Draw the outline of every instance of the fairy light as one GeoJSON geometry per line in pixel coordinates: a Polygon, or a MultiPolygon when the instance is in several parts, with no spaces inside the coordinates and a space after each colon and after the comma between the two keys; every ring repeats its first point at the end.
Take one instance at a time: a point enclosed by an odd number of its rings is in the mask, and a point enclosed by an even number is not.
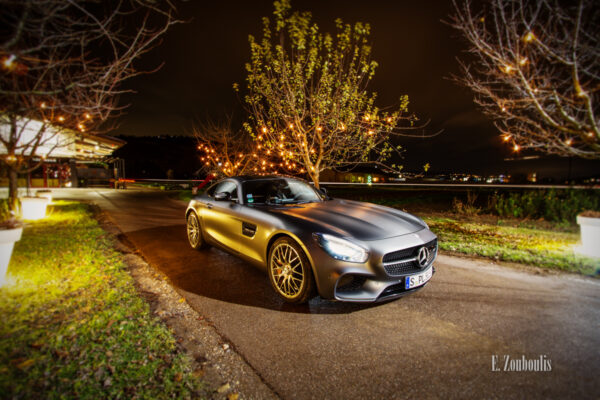
{"type": "Polygon", "coordinates": [[[279,148],[283,148],[284,146],[283,142],[282,144],[281,142],[279,145],[279,148]]]}
{"type": "Polygon", "coordinates": [[[368,133],[368,135],[372,136],[374,133],[374,131],[373,130],[369,130],[368,133]]]}
{"type": "Polygon", "coordinates": [[[370,116],[368,115],[366,115],[363,117],[365,121],[369,121],[370,120],[370,116]]]}
{"type": "Polygon", "coordinates": [[[45,102],[41,102],[40,105],[41,108],[44,109],[48,106],[46,104],[45,102]]]}
{"type": "Polygon", "coordinates": [[[266,127],[262,127],[262,131],[263,133],[267,133],[267,128],[266,127]]]}
{"type": "Polygon", "coordinates": [[[58,121],[62,122],[66,121],[65,120],[64,116],[59,116],[58,119],[58,121]]]}
{"type": "Polygon", "coordinates": [[[538,88],[534,88],[533,91],[533,93],[537,93],[536,94],[539,92],[538,88]]]}
{"type": "Polygon", "coordinates": [[[520,65],[523,66],[528,63],[528,59],[525,57],[523,58],[521,58],[519,62],[520,65]]]}
{"type": "Polygon", "coordinates": [[[506,108],[503,106],[502,105],[501,110],[502,112],[506,112],[506,108]]]}
{"type": "Polygon", "coordinates": [[[3,61],[3,66],[7,69],[11,69],[13,65],[13,63],[16,59],[16,55],[12,54],[10,56],[5,58],[3,61]]]}
{"type": "Polygon", "coordinates": [[[511,73],[513,69],[514,68],[510,65],[505,65],[503,69],[505,73],[511,73]]]}
{"type": "Polygon", "coordinates": [[[591,138],[592,136],[593,138],[594,134],[591,130],[590,132],[588,132],[587,136],[591,138]]]}
{"type": "Polygon", "coordinates": [[[392,121],[392,118],[391,117],[387,117],[386,121],[389,123],[393,122],[392,121]]]}
{"type": "Polygon", "coordinates": [[[289,129],[293,129],[294,127],[294,126],[291,122],[289,125],[289,129]]]}
{"type": "Polygon", "coordinates": [[[344,124],[342,122],[340,125],[340,130],[345,131],[346,128],[344,124]]]}
{"type": "Polygon", "coordinates": [[[565,143],[567,146],[571,146],[572,142],[572,139],[570,138],[566,140],[565,143]]]}
{"type": "Polygon", "coordinates": [[[85,113],[85,118],[87,119],[91,119],[91,115],[89,113],[85,113]]]}
{"type": "Polygon", "coordinates": [[[515,144],[513,148],[514,151],[517,152],[520,150],[520,146],[517,144],[515,144]]]}
{"type": "Polygon", "coordinates": [[[510,140],[511,136],[512,135],[507,135],[509,134],[503,136],[503,140],[506,142],[510,140]]]}
{"type": "Polygon", "coordinates": [[[315,129],[319,132],[323,131],[321,130],[323,129],[319,126],[315,129]]]}
{"type": "Polygon", "coordinates": [[[526,42],[530,42],[534,40],[535,39],[535,35],[530,31],[525,35],[524,40],[526,42]]]}

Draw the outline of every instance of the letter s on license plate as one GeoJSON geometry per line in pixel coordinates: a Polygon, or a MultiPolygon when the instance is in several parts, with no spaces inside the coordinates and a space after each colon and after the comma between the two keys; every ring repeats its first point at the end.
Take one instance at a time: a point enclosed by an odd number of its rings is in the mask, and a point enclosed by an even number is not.
{"type": "Polygon", "coordinates": [[[421,286],[431,279],[432,275],[432,271],[433,269],[430,265],[429,269],[419,274],[412,275],[405,278],[405,289],[410,289],[421,286]]]}

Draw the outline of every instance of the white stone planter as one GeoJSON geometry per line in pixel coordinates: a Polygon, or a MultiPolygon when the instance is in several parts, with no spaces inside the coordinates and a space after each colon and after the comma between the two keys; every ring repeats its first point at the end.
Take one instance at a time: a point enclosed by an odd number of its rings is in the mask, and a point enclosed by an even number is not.
{"type": "Polygon", "coordinates": [[[40,198],[44,198],[47,199],[47,203],[49,204],[52,203],[52,192],[49,190],[37,190],[36,193],[36,197],[40,198]]]}
{"type": "Polygon", "coordinates": [[[577,216],[577,222],[580,226],[582,246],[579,252],[585,255],[593,257],[600,257],[600,218],[577,216]]]}
{"type": "Polygon", "coordinates": [[[0,229],[0,286],[4,286],[7,281],[7,271],[10,260],[12,253],[13,248],[16,241],[20,240],[22,233],[23,227],[8,229],[0,229]]]}
{"type": "Polygon", "coordinates": [[[21,207],[22,217],[23,220],[35,220],[43,218],[46,216],[46,209],[48,202],[47,198],[29,197],[24,197],[20,199],[21,203],[21,207]]]}

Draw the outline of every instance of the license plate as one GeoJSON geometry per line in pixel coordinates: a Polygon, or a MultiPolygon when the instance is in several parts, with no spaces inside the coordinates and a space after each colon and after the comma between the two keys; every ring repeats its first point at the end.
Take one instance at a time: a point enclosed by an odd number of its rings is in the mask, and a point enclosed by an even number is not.
{"type": "Polygon", "coordinates": [[[405,278],[405,289],[410,289],[421,286],[431,279],[432,275],[433,268],[431,266],[429,269],[419,274],[412,275],[405,278]]]}

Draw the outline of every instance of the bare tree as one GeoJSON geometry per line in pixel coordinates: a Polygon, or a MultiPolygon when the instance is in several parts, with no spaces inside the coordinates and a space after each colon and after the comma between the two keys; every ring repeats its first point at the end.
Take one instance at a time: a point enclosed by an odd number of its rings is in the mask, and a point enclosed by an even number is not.
{"type": "Polygon", "coordinates": [[[117,103],[117,97],[125,91],[120,86],[125,80],[142,73],[133,66],[133,61],[152,48],[171,25],[177,22],[171,15],[173,8],[169,1],[137,0],[105,1],[92,0],[0,0],[2,29],[0,36],[0,93],[2,100],[0,107],[0,144],[7,154],[0,162],[9,171],[9,197],[12,209],[17,205],[17,175],[39,167],[40,148],[47,157],[58,147],[65,146],[63,133],[82,135],[95,129],[124,108],[117,103]]]}
{"type": "Polygon", "coordinates": [[[242,175],[257,171],[261,160],[258,153],[253,150],[254,146],[252,138],[246,132],[232,129],[232,118],[230,117],[219,123],[211,120],[200,124],[194,128],[193,132],[198,144],[198,150],[203,153],[200,159],[202,161],[204,170],[209,173],[216,176],[229,176],[242,175]]]}
{"type": "Polygon", "coordinates": [[[594,0],[581,0],[572,3],[555,0],[493,0],[485,4],[483,10],[475,11],[469,0],[454,1],[455,11],[449,24],[461,32],[468,41],[475,62],[461,61],[463,76],[455,78],[474,91],[476,102],[489,117],[493,118],[505,141],[512,144],[514,151],[527,148],[550,154],[588,158],[600,158],[599,102],[600,88],[600,9],[594,0]]]}
{"type": "Polygon", "coordinates": [[[248,73],[246,80],[248,93],[245,99],[251,115],[250,123],[245,124],[246,130],[258,141],[257,145],[283,160],[279,164],[286,170],[305,170],[318,188],[320,173],[324,170],[351,166],[360,163],[384,163],[400,148],[389,139],[399,134],[400,123],[410,127],[417,119],[407,112],[408,96],[401,96],[399,107],[393,110],[382,110],[375,105],[376,94],[366,90],[378,64],[371,59],[371,47],[369,43],[370,26],[359,22],[353,25],[336,20],[336,31],[333,35],[321,32],[309,12],[292,12],[289,0],[274,1],[275,8],[273,21],[264,17],[263,37],[258,41],[250,35],[251,60],[246,66],[248,73]]]}

